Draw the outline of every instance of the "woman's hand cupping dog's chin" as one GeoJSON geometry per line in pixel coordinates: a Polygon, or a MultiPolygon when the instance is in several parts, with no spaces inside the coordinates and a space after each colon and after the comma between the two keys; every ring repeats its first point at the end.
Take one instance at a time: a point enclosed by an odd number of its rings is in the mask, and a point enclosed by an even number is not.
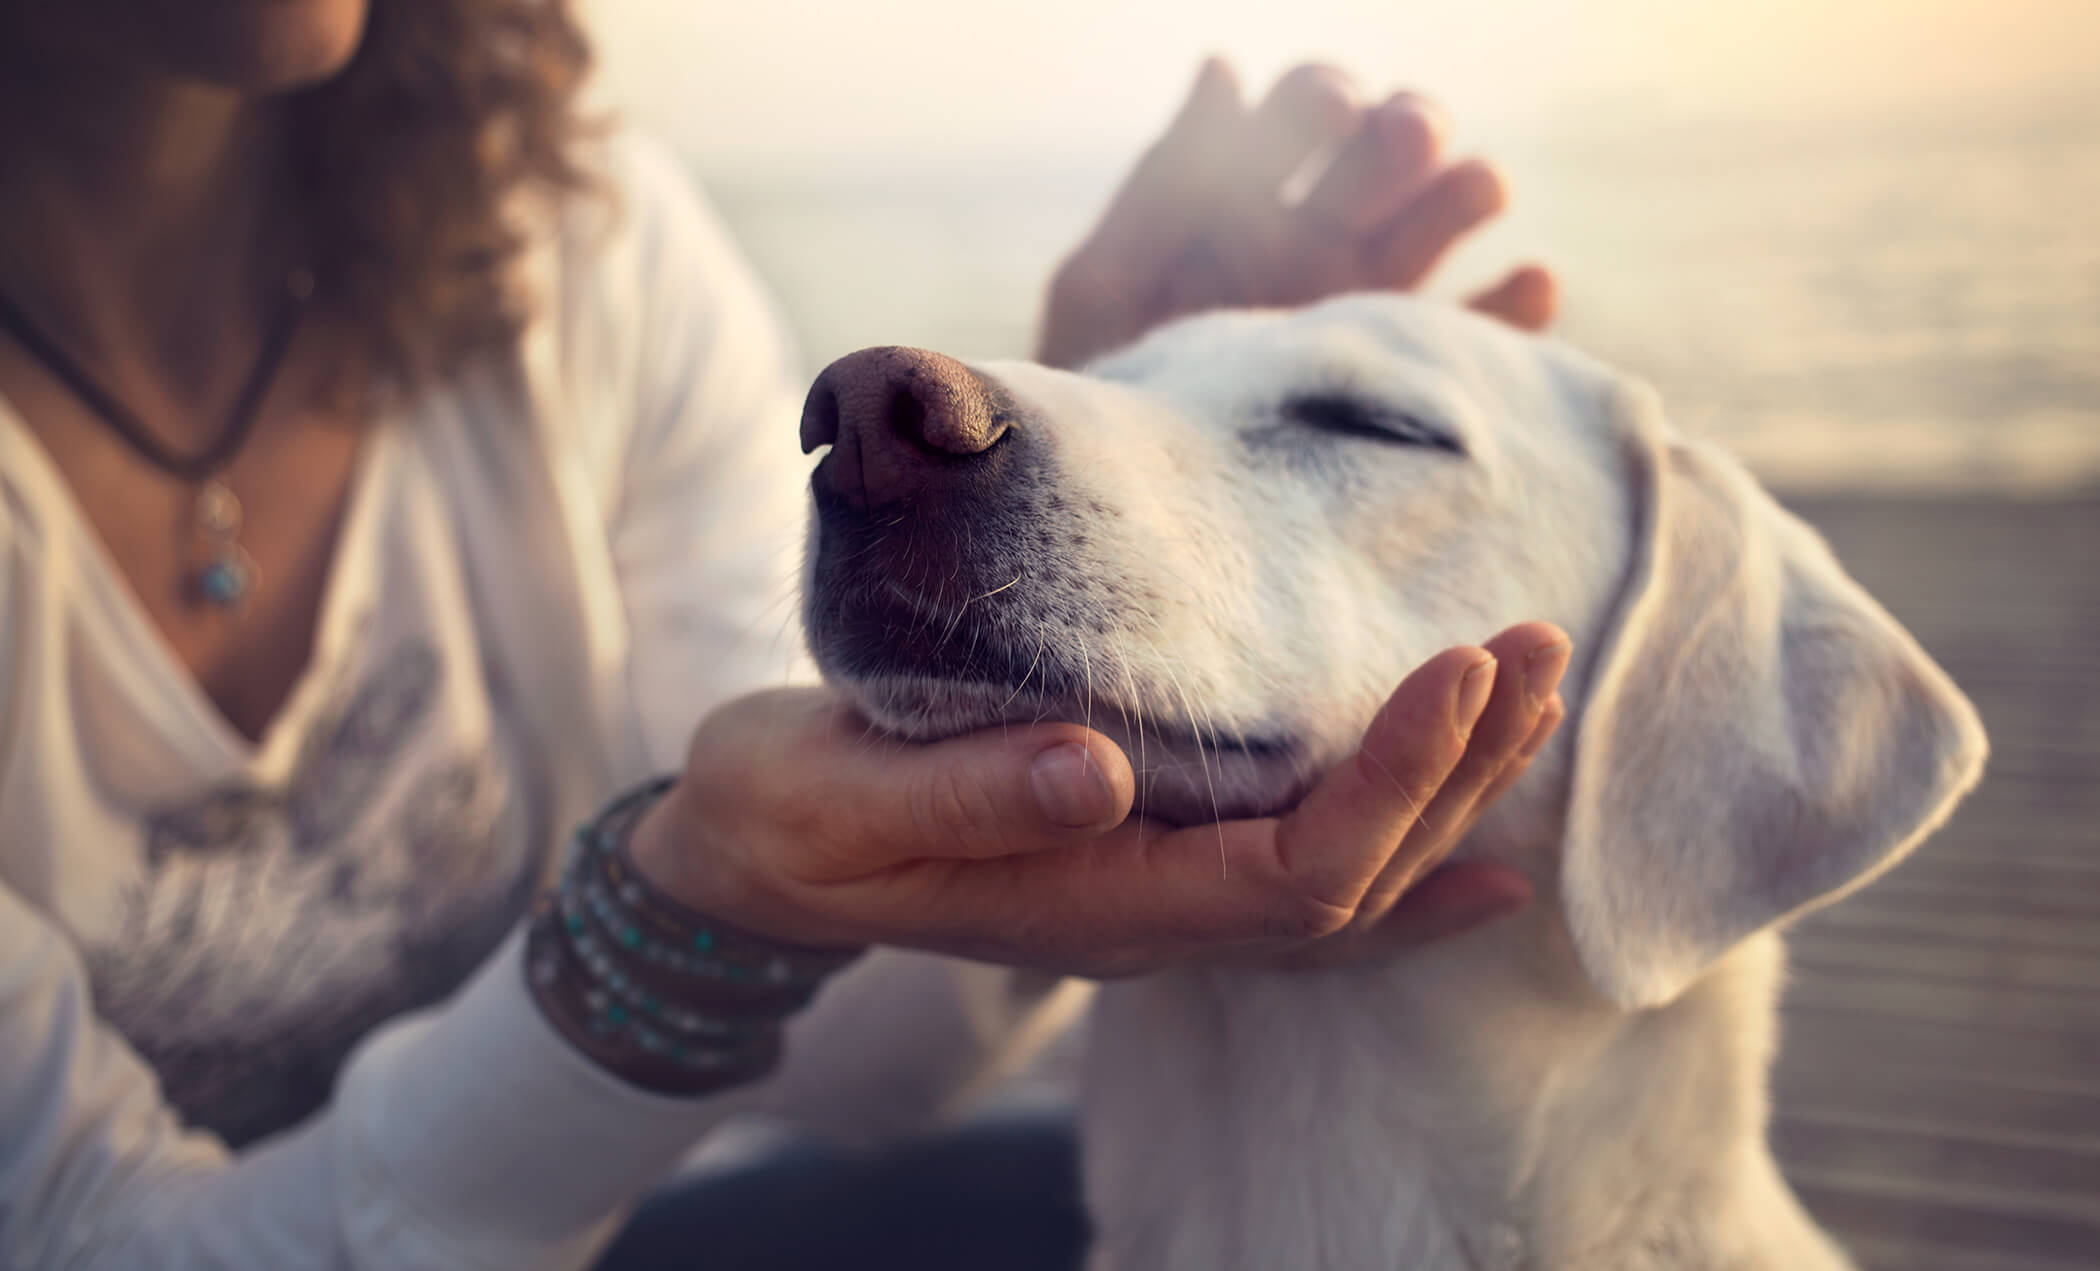
{"type": "Polygon", "coordinates": [[[1409,675],[1381,710],[1354,757],[1338,765],[1287,815],[1172,829],[1131,818],[1135,782],[1128,759],[1109,739],[1072,723],[993,729],[928,745],[884,740],[826,690],[782,690],[745,697],[715,712],[697,732],[683,777],[638,827],[632,847],[637,866],[674,897],[700,911],[778,941],[813,946],[888,944],[1095,977],[1124,977],[1197,961],[1248,961],[1297,967],[1361,959],[1460,932],[1523,907],[1530,888],[1514,870],[1478,863],[1438,866],[1484,808],[1519,776],[1563,715],[1556,688],[1568,661],[1568,639],[1556,627],[1530,622],[1501,633],[1484,646],[1445,650],[1409,675]]]}

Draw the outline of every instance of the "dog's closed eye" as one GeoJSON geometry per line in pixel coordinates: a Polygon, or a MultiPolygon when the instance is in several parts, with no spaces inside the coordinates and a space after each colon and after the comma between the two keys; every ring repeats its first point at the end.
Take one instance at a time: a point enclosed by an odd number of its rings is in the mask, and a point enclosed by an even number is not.
{"type": "Polygon", "coordinates": [[[1321,392],[1295,395],[1283,401],[1278,413],[1287,422],[1328,434],[1394,444],[1427,447],[1462,456],[1465,450],[1454,436],[1417,415],[1371,399],[1344,393],[1321,392]]]}

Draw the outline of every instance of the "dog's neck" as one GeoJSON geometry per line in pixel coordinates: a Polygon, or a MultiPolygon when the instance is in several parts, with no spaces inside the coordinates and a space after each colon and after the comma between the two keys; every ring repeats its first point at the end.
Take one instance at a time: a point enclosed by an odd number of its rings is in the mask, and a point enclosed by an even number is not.
{"type": "Polygon", "coordinates": [[[1808,1270],[1846,1266],[1782,1184],[1765,1144],[1766,1078],[1774,1048],[1781,949],[1775,936],[1748,941],[1670,1005],[1632,1014],[1611,1006],[1583,980],[1552,897],[1544,892],[1525,914],[1383,966],[1308,975],[1199,972],[1107,989],[1098,1008],[1088,1086],[1089,1197],[1113,1266],[1154,1271],[1349,1267],[1603,1269],[1731,1267],[1808,1270]]]}
{"type": "Polygon", "coordinates": [[[1597,999],[1559,954],[1563,936],[1551,911],[1543,907],[1501,931],[1434,955],[1437,963],[1395,970],[1386,982],[1391,1010],[1409,1023],[1385,1033],[1393,1107],[1419,1148],[1410,1162],[1465,1265],[1555,1268],[1739,1265],[1810,1269],[1820,1262],[1791,1252],[1802,1237],[1783,1228],[1799,1215],[1770,1203],[1779,1183],[1765,1144],[1766,1080],[1773,1048],[1781,949],[1772,936],[1750,942],[1668,1007],[1629,1015],[1597,999]],[[1744,1256],[1764,1240],[1776,1243],[1763,1262],[1744,1256]]]}

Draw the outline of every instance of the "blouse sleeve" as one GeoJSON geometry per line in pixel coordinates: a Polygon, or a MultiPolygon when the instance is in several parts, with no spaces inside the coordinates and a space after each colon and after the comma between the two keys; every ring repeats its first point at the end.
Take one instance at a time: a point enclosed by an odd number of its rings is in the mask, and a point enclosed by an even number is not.
{"type": "Polygon", "coordinates": [[[235,1156],[212,1136],[183,1129],[144,1062],[95,1014],[84,969],[65,935],[13,892],[0,887],[0,1267],[266,1271],[577,1268],[587,1264],[628,1201],[664,1174],[683,1151],[732,1109],[736,1099],[684,1100],[648,1095],[601,1072],[548,1027],[527,995],[515,938],[446,1006],[382,1029],[350,1062],[330,1109],[297,1129],[235,1156]]]}

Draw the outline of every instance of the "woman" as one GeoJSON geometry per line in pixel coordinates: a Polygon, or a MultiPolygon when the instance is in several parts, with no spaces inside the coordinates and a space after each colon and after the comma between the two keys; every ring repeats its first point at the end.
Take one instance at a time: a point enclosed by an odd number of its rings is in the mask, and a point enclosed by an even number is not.
{"type": "MultiPolygon", "coordinates": [[[[575,119],[587,45],[560,0],[95,0],[66,7],[0,0],[0,1247],[0,1266],[573,1267],[590,1263],[630,1203],[730,1112],[760,1105],[846,1132],[911,1129],[999,1055],[1050,997],[1051,973],[1127,974],[1194,957],[1348,958],[1463,928],[1524,903],[1522,879],[1478,866],[1423,875],[1557,722],[1565,640],[1535,625],[1433,659],[1401,686],[1364,747],[1287,818],[1135,838],[1130,764],[1104,737],[1061,723],[904,749],[873,749],[820,689],[766,691],[802,500],[790,365],[764,300],[723,236],[660,156],[575,119]],[[555,893],[526,921],[567,826],[589,826],[555,893]]],[[[1480,165],[1443,166],[1427,108],[1404,97],[1366,111],[1332,71],[1297,71],[1252,111],[1216,65],[1052,288],[1043,355],[1071,364],[1180,311],[1414,282],[1454,238],[1498,209],[1500,184],[1480,165]],[[1340,156],[1302,206],[1283,208],[1277,185],[1330,140],[1340,156]]],[[[1546,320],[1549,281],[1522,270],[1475,303],[1524,326],[1546,320]]]]}

